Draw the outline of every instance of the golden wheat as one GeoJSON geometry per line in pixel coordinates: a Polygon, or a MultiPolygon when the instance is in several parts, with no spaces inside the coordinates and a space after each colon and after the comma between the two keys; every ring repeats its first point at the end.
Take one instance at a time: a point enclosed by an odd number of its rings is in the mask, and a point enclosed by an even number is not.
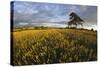
{"type": "Polygon", "coordinates": [[[20,65],[39,64],[43,64],[60,63],[72,62],[87,61],[92,61],[97,60],[97,40],[96,36],[97,38],[96,32],[92,31],[85,30],[69,29],[48,29],[46,30],[26,30],[22,31],[12,32],[13,36],[13,42],[14,58],[14,65],[20,65]]]}

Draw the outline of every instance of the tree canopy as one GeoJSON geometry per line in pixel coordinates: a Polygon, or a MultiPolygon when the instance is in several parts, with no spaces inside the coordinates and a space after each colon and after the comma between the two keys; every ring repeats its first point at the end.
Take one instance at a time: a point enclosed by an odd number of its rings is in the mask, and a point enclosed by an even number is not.
{"type": "Polygon", "coordinates": [[[83,25],[84,20],[79,17],[75,12],[72,12],[69,14],[70,18],[69,17],[70,21],[68,22],[68,26],[75,25],[77,28],[77,24],[78,25],[84,26],[83,25]]]}

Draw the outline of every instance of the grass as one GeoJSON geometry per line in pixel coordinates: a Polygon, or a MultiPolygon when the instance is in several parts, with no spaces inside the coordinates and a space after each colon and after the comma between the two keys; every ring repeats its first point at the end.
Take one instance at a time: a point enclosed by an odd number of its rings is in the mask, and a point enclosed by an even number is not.
{"type": "Polygon", "coordinates": [[[97,32],[93,31],[86,30],[72,29],[42,29],[44,30],[41,29],[37,30],[24,30],[20,31],[12,32],[13,40],[13,55],[14,53],[13,60],[14,58],[13,63],[15,65],[22,65],[39,64],[47,64],[58,63],[75,62],[93,61],[95,61],[97,60],[97,32]]]}

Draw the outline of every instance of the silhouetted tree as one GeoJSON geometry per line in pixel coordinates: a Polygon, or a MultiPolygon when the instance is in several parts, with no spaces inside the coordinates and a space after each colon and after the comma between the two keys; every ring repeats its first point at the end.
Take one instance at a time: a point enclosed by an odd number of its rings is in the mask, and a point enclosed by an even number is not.
{"type": "Polygon", "coordinates": [[[68,22],[68,26],[75,25],[77,28],[77,24],[78,25],[84,26],[83,25],[84,20],[79,17],[76,13],[72,12],[69,14],[70,18],[69,17],[70,21],[68,22]]]}
{"type": "Polygon", "coordinates": [[[92,29],[91,27],[91,31],[94,31],[93,27],[92,29]]]}

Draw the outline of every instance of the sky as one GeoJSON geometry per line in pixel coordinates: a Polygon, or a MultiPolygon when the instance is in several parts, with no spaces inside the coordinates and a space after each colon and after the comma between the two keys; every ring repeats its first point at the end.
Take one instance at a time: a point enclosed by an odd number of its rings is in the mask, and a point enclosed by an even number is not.
{"type": "Polygon", "coordinates": [[[92,28],[96,29],[97,27],[97,7],[95,6],[79,5],[65,4],[52,3],[48,3],[32,2],[18,1],[14,1],[13,6],[13,8],[11,5],[11,9],[12,8],[14,13],[13,16],[14,14],[13,18],[14,22],[13,21],[14,25],[14,26],[18,26],[22,25],[20,26],[28,25],[39,26],[43,26],[58,27],[66,27],[67,25],[68,20],[69,22],[69,16],[70,18],[69,14],[72,12],[74,12],[84,20],[86,22],[82,25],[86,28],[92,28]]]}

